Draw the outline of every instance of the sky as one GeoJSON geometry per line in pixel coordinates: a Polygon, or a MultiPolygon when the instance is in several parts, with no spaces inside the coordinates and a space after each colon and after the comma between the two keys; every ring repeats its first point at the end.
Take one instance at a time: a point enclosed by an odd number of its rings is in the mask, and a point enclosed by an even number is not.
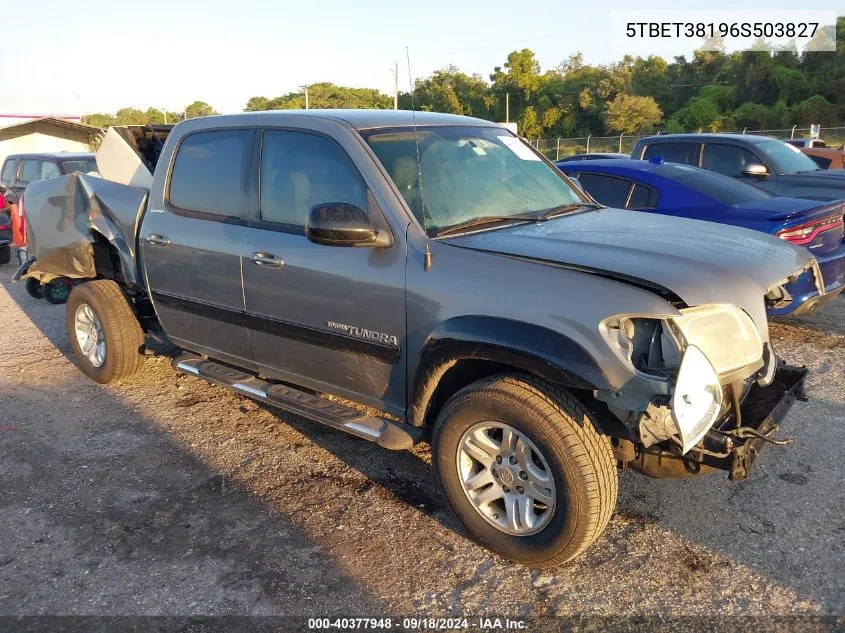
{"type": "MultiPolygon", "coordinates": [[[[298,90],[304,84],[326,81],[349,86],[377,88],[392,95],[394,63],[399,62],[399,90],[409,90],[406,46],[410,53],[411,77],[423,77],[450,64],[487,78],[495,66],[503,65],[509,51],[531,48],[544,70],[555,67],[573,53],[582,52],[586,63],[609,63],[620,58],[611,43],[611,13],[632,8],[630,0],[597,0],[590,2],[515,0],[428,0],[414,3],[397,0],[226,0],[146,0],[135,5],[121,0],[39,0],[36,10],[21,10],[20,0],[0,0],[0,20],[11,15],[14,44],[0,46],[0,113],[69,113],[113,112],[122,107],[181,109],[195,100],[206,101],[220,112],[240,112],[251,96],[273,97],[298,90]]],[[[682,5],[686,9],[734,10],[797,9],[794,0],[693,0],[682,5]]],[[[807,0],[799,5],[804,10],[836,10],[840,16],[844,13],[841,0],[807,0]]],[[[678,9],[678,0],[648,0],[647,9],[678,9]]]]}

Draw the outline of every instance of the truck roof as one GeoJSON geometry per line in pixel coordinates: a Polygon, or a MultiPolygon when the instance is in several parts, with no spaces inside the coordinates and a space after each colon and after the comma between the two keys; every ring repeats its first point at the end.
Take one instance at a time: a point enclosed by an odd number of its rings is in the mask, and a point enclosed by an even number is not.
{"type": "Polygon", "coordinates": [[[76,160],[93,159],[95,155],[90,152],[37,152],[33,153],[21,153],[11,154],[6,157],[8,159],[44,159],[67,160],[76,160]]]}
{"type": "Polygon", "coordinates": [[[496,127],[496,123],[476,118],[453,114],[404,110],[354,109],[310,109],[306,110],[278,110],[224,115],[217,117],[224,120],[239,117],[260,115],[260,123],[283,123],[295,117],[316,117],[342,120],[357,130],[391,127],[430,126],[475,126],[496,127]]]}

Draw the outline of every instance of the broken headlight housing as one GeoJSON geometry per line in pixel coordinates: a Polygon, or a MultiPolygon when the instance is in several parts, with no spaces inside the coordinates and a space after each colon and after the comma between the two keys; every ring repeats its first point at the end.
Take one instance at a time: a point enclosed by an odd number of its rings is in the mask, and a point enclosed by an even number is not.
{"type": "Polygon", "coordinates": [[[671,403],[650,403],[640,419],[640,436],[645,447],[664,439],[674,439],[680,446],[683,454],[691,450],[711,427],[721,413],[724,401],[723,385],[746,378],[764,364],[763,343],[756,325],[749,315],[736,305],[714,304],[680,310],[680,316],[646,316],[620,315],[603,321],[599,329],[614,351],[637,371],[650,377],[671,380],[671,403]]]}
{"type": "Polygon", "coordinates": [[[670,378],[677,374],[685,350],[692,345],[696,346],[710,362],[723,384],[747,376],[763,365],[763,343],[756,325],[748,314],[737,306],[726,304],[709,304],[681,310],[680,316],[663,316],[659,317],[626,315],[619,315],[605,320],[599,329],[614,351],[639,372],[651,376],[670,378]]]}
{"type": "Polygon", "coordinates": [[[669,319],[669,324],[684,346],[695,345],[707,358],[724,383],[745,377],[763,365],[763,342],[755,323],[747,313],[736,306],[724,304],[698,306],[681,310],[682,316],[669,319]],[[738,377],[737,373],[746,373],[738,377]]]}

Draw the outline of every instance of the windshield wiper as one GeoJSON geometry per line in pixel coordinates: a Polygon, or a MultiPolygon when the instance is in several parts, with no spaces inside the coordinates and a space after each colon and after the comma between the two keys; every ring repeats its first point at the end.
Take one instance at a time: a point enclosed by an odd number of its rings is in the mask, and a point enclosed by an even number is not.
{"type": "Polygon", "coordinates": [[[583,209],[596,209],[603,208],[602,205],[594,203],[588,203],[571,203],[545,209],[540,211],[537,218],[540,221],[547,220],[568,213],[583,209]]]}
{"type": "Polygon", "coordinates": [[[473,218],[445,227],[437,229],[432,233],[432,237],[442,237],[463,232],[470,229],[489,225],[500,224],[506,222],[534,222],[540,219],[537,214],[518,214],[520,215],[500,216],[482,216],[473,218]]]}

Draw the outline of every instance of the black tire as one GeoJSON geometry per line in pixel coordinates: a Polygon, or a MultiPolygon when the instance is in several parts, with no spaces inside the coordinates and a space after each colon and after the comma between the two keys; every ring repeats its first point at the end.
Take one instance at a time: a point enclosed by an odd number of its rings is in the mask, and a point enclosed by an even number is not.
{"type": "Polygon", "coordinates": [[[0,265],[4,264],[8,264],[11,260],[11,246],[0,247],[0,265]]]}
{"type": "Polygon", "coordinates": [[[99,383],[107,383],[127,378],[133,375],[141,366],[143,359],[144,334],[136,317],[117,283],[110,280],[98,280],[79,284],[73,287],[67,302],[66,317],[67,328],[71,343],[79,368],[89,377],[99,383]],[[75,327],[77,312],[83,304],[90,307],[100,324],[105,342],[105,358],[100,366],[96,366],[81,350],[75,327]]]}
{"type": "Polygon", "coordinates": [[[44,298],[43,287],[40,281],[32,277],[27,277],[25,284],[25,288],[28,294],[32,297],[36,299],[40,299],[44,298]]]}
{"type": "Polygon", "coordinates": [[[453,512],[472,538],[489,549],[509,559],[540,568],[551,567],[571,560],[587,549],[605,528],[616,505],[618,484],[617,469],[609,439],[598,432],[591,416],[571,394],[564,390],[527,375],[498,375],[475,382],[456,393],[444,406],[437,418],[432,443],[435,472],[453,512]],[[486,420],[508,424],[529,439],[543,454],[555,483],[555,504],[552,516],[540,531],[526,535],[510,534],[496,527],[481,515],[464,492],[458,472],[458,450],[463,433],[475,425],[486,420]]]}
{"type": "Polygon", "coordinates": [[[42,290],[43,298],[49,303],[55,305],[60,305],[67,302],[73,286],[68,280],[62,279],[56,279],[42,286],[42,290]]]}

